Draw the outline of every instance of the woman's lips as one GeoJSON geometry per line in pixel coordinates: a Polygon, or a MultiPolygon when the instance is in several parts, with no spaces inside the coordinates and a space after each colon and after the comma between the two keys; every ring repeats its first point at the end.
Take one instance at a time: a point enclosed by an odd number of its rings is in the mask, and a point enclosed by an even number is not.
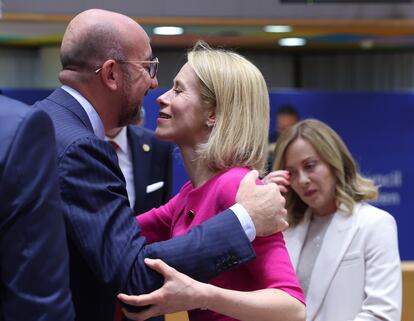
{"type": "Polygon", "coordinates": [[[171,117],[171,116],[165,113],[161,112],[159,114],[159,118],[166,119],[170,119],[171,117]]]}
{"type": "Polygon", "coordinates": [[[309,197],[313,195],[318,191],[316,190],[310,190],[304,193],[305,198],[306,197],[309,197]]]}

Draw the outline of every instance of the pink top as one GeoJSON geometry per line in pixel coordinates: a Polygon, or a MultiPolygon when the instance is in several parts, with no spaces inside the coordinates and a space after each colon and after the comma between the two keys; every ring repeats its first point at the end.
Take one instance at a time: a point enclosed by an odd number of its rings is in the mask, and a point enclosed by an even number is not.
{"type": "MultiPolygon", "coordinates": [[[[185,234],[188,230],[230,207],[235,203],[235,198],[240,182],[249,169],[240,167],[236,167],[217,174],[201,186],[197,188],[193,188],[190,181],[185,184],[177,195],[165,205],[137,216],[143,234],[149,243],[168,239],[175,236],[185,234]],[[188,214],[191,210],[194,214],[192,219],[188,214]]],[[[268,237],[257,237],[252,244],[256,253],[256,259],[222,274],[213,279],[210,283],[223,288],[244,291],[252,291],[267,288],[276,288],[284,291],[304,303],[304,295],[296,276],[286,249],[282,233],[278,233],[268,237]]],[[[188,311],[190,319],[199,321],[224,320],[236,320],[229,317],[207,310],[197,310],[188,311]]]]}

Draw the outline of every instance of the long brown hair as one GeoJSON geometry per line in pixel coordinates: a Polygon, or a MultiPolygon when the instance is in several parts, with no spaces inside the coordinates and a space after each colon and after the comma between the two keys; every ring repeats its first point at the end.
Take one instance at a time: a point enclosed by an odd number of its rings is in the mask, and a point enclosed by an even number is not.
{"type": "MultiPolygon", "coordinates": [[[[357,165],[345,144],[335,131],[326,124],[318,120],[312,119],[306,119],[287,129],[281,134],[277,141],[274,153],[273,170],[284,169],[286,152],[291,143],[300,137],[312,145],[321,159],[329,166],[336,180],[336,204],[338,208],[341,205],[345,206],[346,211],[351,214],[355,203],[364,200],[369,200],[376,199],[378,194],[378,189],[374,184],[372,180],[362,177],[358,172],[357,165]]],[[[288,212],[289,224],[293,226],[297,225],[303,218],[307,206],[292,189],[290,189],[286,196],[286,205],[288,212]]]]}

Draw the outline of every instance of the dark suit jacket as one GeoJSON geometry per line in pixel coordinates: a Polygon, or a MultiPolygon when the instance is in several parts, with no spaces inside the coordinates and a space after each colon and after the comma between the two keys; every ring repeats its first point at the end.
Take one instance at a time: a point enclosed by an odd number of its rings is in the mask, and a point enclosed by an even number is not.
{"type": "Polygon", "coordinates": [[[230,268],[254,258],[254,252],[238,220],[230,210],[218,215],[201,226],[195,228],[186,235],[163,242],[146,245],[127,199],[125,184],[122,173],[117,164],[116,154],[109,144],[95,136],[86,113],[76,100],[62,89],[57,89],[50,96],[36,104],[37,108],[45,110],[52,118],[56,131],[59,178],[70,253],[70,279],[77,320],[85,320],[112,321],[116,294],[122,292],[138,294],[151,291],[161,286],[163,281],[159,274],[146,268],[143,262],[144,257],[159,258],[190,276],[205,281],[230,268]]]}
{"type": "MultiPolygon", "coordinates": [[[[127,127],[127,138],[131,152],[133,168],[135,195],[135,204],[133,205],[134,213],[137,214],[145,212],[155,207],[158,207],[164,204],[170,199],[172,184],[172,160],[173,146],[171,143],[162,141],[158,139],[153,131],[139,126],[131,125],[127,127]],[[147,186],[159,182],[165,183],[161,188],[149,193],[146,192],[147,186]]],[[[161,321],[165,320],[164,316],[159,316],[148,319],[152,321],[161,321]]]]}
{"type": "Polygon", "coordinates": [[[136,214],[142,213],[166,203],[171,198],[172,178],[172,162],[173,144],[159,140],[152,131],[138,126],[127,126],[127,137],[131,150],[133,166],[135,193],[136,196],[133,208],[136,214]],[[163,187],[150,193],[146,193],[147,186],[158,182],[164,182],[163,187]]]}
{"type": "Polygon", "coordinates": [[[69,268],[67,247],[57,179],[55,138],[51,120],[43,111],[31,109],[19,102],[0,96],[0,268],[0,320],[15,321],[34,321],[75,320],[69,285],[69,268]]]}

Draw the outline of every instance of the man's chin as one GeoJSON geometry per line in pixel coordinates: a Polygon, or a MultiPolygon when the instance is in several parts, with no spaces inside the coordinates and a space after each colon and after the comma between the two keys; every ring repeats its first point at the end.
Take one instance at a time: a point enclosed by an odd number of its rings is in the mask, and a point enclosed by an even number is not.
{"type": "Polygon", "coordinates": [[[135,125],[138,124],[141,119],[141,115],[140,113],[141,107],[134,109],[133,113],[126,115],[119,120],[119,126],[135,125]]]}
{"type": "Polygon", "coordinates": [[[135,114],[131,115],[131,124],[138,124],[142,119],[141,115],[142,105],[138,105],[140,106],[135,109],[134,108],[134,113],[135,114]]]}

